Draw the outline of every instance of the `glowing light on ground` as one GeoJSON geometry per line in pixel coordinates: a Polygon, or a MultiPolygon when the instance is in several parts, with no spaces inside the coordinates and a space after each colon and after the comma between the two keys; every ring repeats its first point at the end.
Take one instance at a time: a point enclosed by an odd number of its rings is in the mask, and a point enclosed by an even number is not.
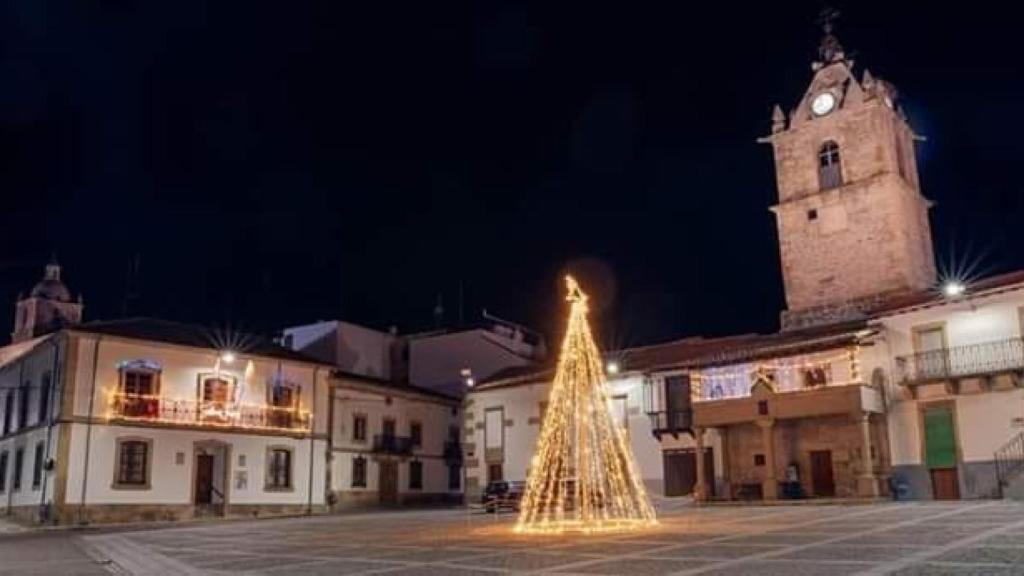
{"type": "Polygon", "coordinates": [[[552,534],[571,532],[591,533],[640,529],[658,524],[654,511],[646,492],[627,438],[613,418],[602,359],[593,338],[587,318],[587,296],[572,277],[567,277],[568,300],[571,304],[568,324],[537,448],[533,457],[519,517],[514,530],[519,533],[552,534]]]}

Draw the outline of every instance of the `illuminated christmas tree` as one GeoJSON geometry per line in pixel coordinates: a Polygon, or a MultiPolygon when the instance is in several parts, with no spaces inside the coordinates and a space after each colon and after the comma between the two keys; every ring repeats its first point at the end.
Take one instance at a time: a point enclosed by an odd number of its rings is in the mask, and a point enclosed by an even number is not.
{"type": "Polygon", "coordinates": [[[585,532],[630,529],[656,524],[655,514],[644,488],[625,432],[613,418],[600,352],[594,342],[587,318],[587,297],[573,278],[567,275],[568,300],[571,304],[569,320],[536,451],[533,457],[519,517],[514,530],[525,533],[585,532]]]}

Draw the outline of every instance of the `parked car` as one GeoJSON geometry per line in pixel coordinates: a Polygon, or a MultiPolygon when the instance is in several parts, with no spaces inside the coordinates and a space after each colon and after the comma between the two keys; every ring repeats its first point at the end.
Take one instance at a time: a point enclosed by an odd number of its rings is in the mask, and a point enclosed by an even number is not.
{"type": "Polygon", "coordinates": [[[491,481],[486,487],[482,496],[482,502],[487,512],[494,512],[503,508],[511,509],[515,511],[519,510],[522,497],[525,490],[525,482],[519,481],[491,481]]]}

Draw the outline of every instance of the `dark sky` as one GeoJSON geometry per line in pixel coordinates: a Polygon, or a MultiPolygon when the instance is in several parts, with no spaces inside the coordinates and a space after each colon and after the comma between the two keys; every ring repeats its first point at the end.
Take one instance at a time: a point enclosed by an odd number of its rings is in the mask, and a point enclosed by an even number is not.
{"type": "MultiPolygon", "coordinates": [[[[814,22],[821,3],[665,3],[539,2],[530,4],[338,2],[48,2],[11,0],[0,11],[0,326],[9,329],[16,293],[29,289],[52,251],[57,253],[72,291],[85,295],[87,319],[114,318],[122,313],[129,262],[139,259],[138,294],[129,312],[262,331],[335,316],[381,328],[395,323],[403,332],[430,327],[438,292],[453,322],[462,283],[466,318],[476,318],[480,308],[551,332],[562,323],[560,274],[572,267],[591,279],[605,345],[635,345],[673,337],[775,330],[782,296],[772,205],[775,192],[770,149],[754,140],[769,131],[771,105],[794,106],[807,84],[820,33],[814,22]]],[[[986,274],[1024,267],[1021,177],[1024,85],[1018,21],[996,6],[858,2],[845,8],[838,36],[861,65],[896,84],[915,129],[929,138],[918,150],[925,194],[938,202],[931,215],[938,257],[979,260],[986,274]]]]}

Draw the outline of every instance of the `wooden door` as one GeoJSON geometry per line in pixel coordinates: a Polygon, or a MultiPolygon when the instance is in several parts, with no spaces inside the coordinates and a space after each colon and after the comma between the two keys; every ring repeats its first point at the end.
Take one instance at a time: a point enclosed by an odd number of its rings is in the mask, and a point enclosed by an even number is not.
{"type": "Polygon", "coordinates": [[[195,478],[195,484],[196,488],[195,499],[196,504],[204,505],[212,503],[213,480],[214,456],[207,454],[199,454],[197,458],[195,478]]]}
{"type": "Polygon", "coordinates": [[[944,500],[959,499],[957,443],[952,411],[949,405],[941,405],[926,408],[923,414],[925,434],[925,460],[930,473],[934,498],[944,500]]]}
{"type": "Polygon", "coordinates": [[[832,456],[831,451],[811,451],[810,455],[813,497],[833,497],[835,494],[835,487],[832,462],[832,456]]]}
{"type": "MultiPolygon", "coordinates": [[[[695,450],[689,450],[667,451],[663,453],[663,459],[665,490],[665,496],[685,496],[693,493],[697,477],[696,456],[695,450]]],[[[706,448],[704,453],[705,463],[705,484],[709,496],[713,495],[714,485],[714,462],[713,453],[710,448],[706,448]]]]}
{"type": "Polygon", "coordinates": [[[693,452],[673,451],[664,451],[663,459],[665,490],[665,495],[670,497],[675,496],[683,496],[692,493],[696,475],[695,456],[693,452]]]}
{"type": "Polygon", "coordinates": [[[957,500],[960,498],[958,476],[956,468],[942,468],[930,470],[934,499],[939,500],[957,500]]]}
{"type": "Polygon", "coordinates": [[[706,493],[704,497],[709,498],[715,495],[715,483],[714,479],[715,475],[714,470],[714,457],[712,448],[708,447],[704,452],[705,489],[706,493]]]}
{"type": "Polygon", "coordinates": [[[379,492],[379,499],[381,504],[397,504],[398,498],[398,473],[397,462],[393,461],[383,461],[378,463],[379,475],[378,482],[379,492]]]}

